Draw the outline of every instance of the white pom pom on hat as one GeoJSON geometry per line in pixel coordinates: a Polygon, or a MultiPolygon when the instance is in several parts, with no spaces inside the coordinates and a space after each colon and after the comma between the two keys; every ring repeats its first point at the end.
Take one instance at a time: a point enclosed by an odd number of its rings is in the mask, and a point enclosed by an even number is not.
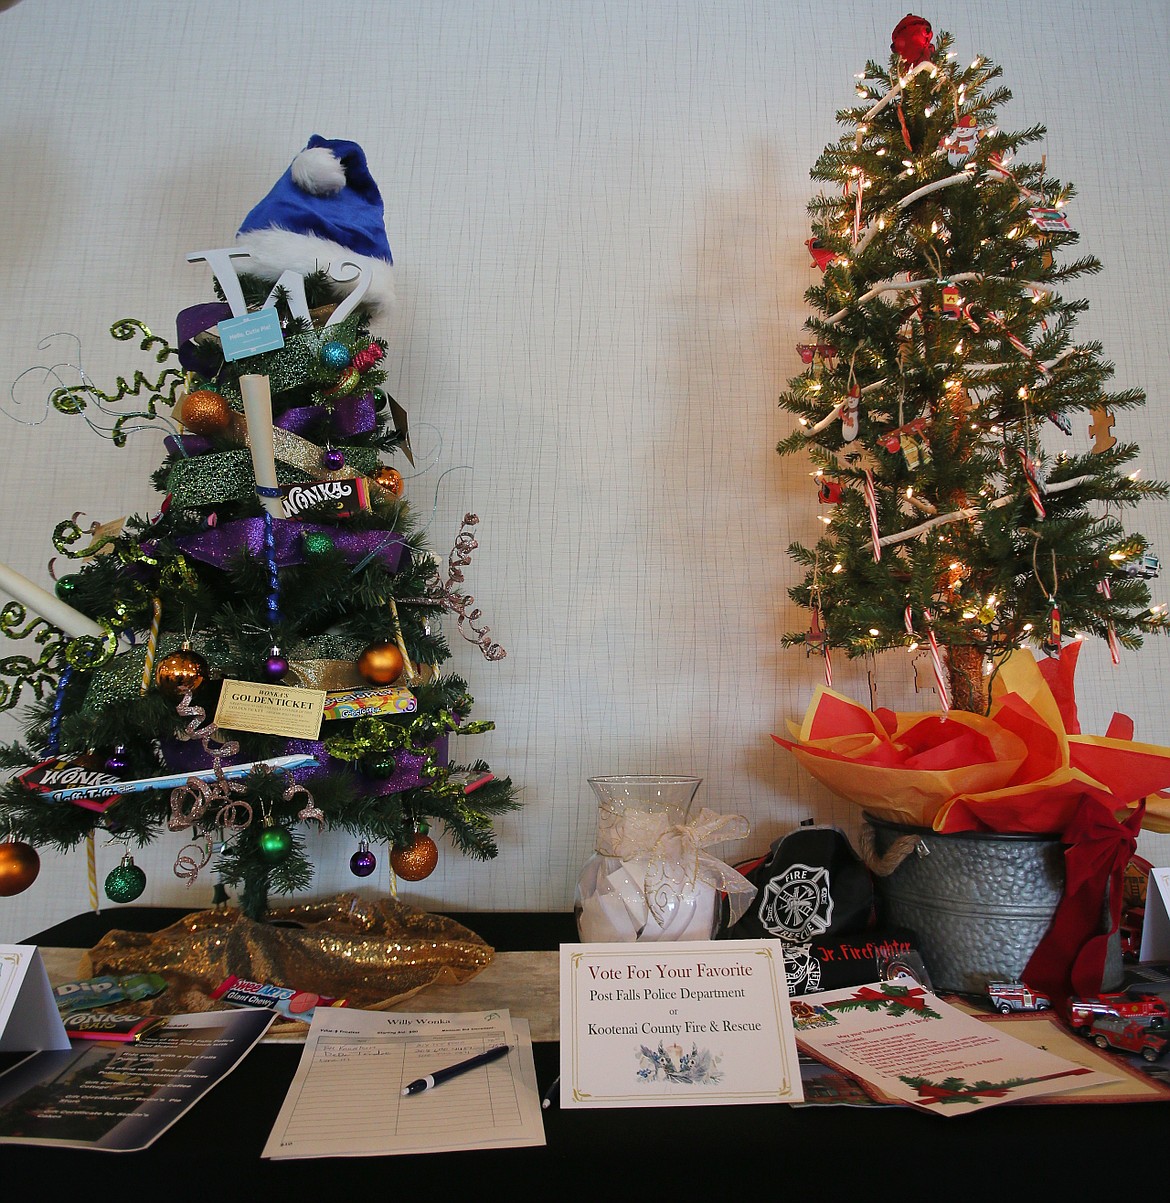
{"type": "Polygon", "coordinates": [[[337,194],[346,184],[345,168],[332,149],[325,146],[307,147],[297,155],[290,167],[292,182],[304,191],[317,196],[325,196],[337,194]]]}
{"type": "MultiPolygon", "coordinates": [[[[287,269],[308,275],[342,259],[359,264],[368,270],[373,280],[364,300],[375,309],[393,302],[392,257],[385,230],[383,201],[369,170],[363,149],[355,142],[312,136],[264,199],[251,210],[239,228],[235,244],[251,256],[240,270],[274,282],[287,269]]],[[[335,284],[338,293],[344,295],[353,284],[335,284]]]]}

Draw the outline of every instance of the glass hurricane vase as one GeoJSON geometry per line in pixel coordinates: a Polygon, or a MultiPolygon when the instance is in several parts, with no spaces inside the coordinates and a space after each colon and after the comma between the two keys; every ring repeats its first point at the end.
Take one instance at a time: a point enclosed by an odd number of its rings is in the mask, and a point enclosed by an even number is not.
{"type": "Polygon", "coordinates": [[[588,778],[599,804],[595,853],[584,865],[577,882],[574,909],[581,942],[635,942],[710,939],[719,925],[719,894],[714,885],[696,878],[693,865],[688,865],[687,844],[676,835],[687,822],[691,806],[702,779],[695,776],[636,774],[588,778]]]}

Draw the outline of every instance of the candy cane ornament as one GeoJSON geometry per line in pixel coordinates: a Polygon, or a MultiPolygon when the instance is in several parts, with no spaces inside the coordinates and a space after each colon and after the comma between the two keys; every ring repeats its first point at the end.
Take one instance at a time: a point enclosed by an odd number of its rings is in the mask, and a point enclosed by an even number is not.
{"type": "MultiPolygon", "coordinates": [[[[924,610],[923,615],[926,626],[928,646],[943,718],[948,716],[951,705],[945,670],[942,663],[941,652],[933,626],[933,613],[929,610],[924,610]]],[[[906,630],[912,637],[917,638],[913,625],[911,607],[906,606],[904,618],[906,630]]]]}
{"type": "Polygon", "coordinates": [[[866,469],[864,483],[864,494],[870,521],[871,537],[874,552],[875,560],[880,560],[882,555],[880,529],[879,531],[875,483],[872,470],[866,469]]]}
{"type": "MultiPolygon", "coordinates": [[[[1117,667],[1120,663],[1120,645],[1113,622],[1109,621],[1107,625],[1107,642],[1112,664],[1117,667]]],[[[1098,584],[1098,589],[1106,599],[1111,599],[1112,595],[1109,581],[1107,577],[1098,584]]]]}

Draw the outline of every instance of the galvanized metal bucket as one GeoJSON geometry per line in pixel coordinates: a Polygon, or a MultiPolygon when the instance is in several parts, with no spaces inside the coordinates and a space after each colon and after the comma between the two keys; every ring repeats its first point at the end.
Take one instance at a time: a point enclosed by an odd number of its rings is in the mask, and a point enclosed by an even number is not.
{"type": "MultiPolygon", "coordinates": [[[[1065,885],[1064,846],[1058,837],[1048,835],[981,833],[940,834],[930,829],[892,823],[866,815],[876,857],[900,860],[889,874],[875,870],[875,895],[879,923],[911,928],[935,990],[982,995],[990,980],[1019,980],[1033,952],[1048,930],[1065,885]]],[[[1107,952],[1103,989],[1117,988],[1123,981],[1119,934],[1114,933],[1107,952]]],[[[1103,898],[1103,919],[1109,911],[1103,898]]]]}

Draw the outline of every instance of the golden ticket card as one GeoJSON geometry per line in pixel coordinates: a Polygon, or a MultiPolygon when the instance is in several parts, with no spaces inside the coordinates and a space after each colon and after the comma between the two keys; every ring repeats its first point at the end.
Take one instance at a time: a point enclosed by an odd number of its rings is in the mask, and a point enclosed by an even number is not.
{"type": "Polygon", "coordinates": [[[326,691],[244,681],[225,680],[213,721],[218,728],[304,739],[318,739],[323,717],[326,691]]]}

